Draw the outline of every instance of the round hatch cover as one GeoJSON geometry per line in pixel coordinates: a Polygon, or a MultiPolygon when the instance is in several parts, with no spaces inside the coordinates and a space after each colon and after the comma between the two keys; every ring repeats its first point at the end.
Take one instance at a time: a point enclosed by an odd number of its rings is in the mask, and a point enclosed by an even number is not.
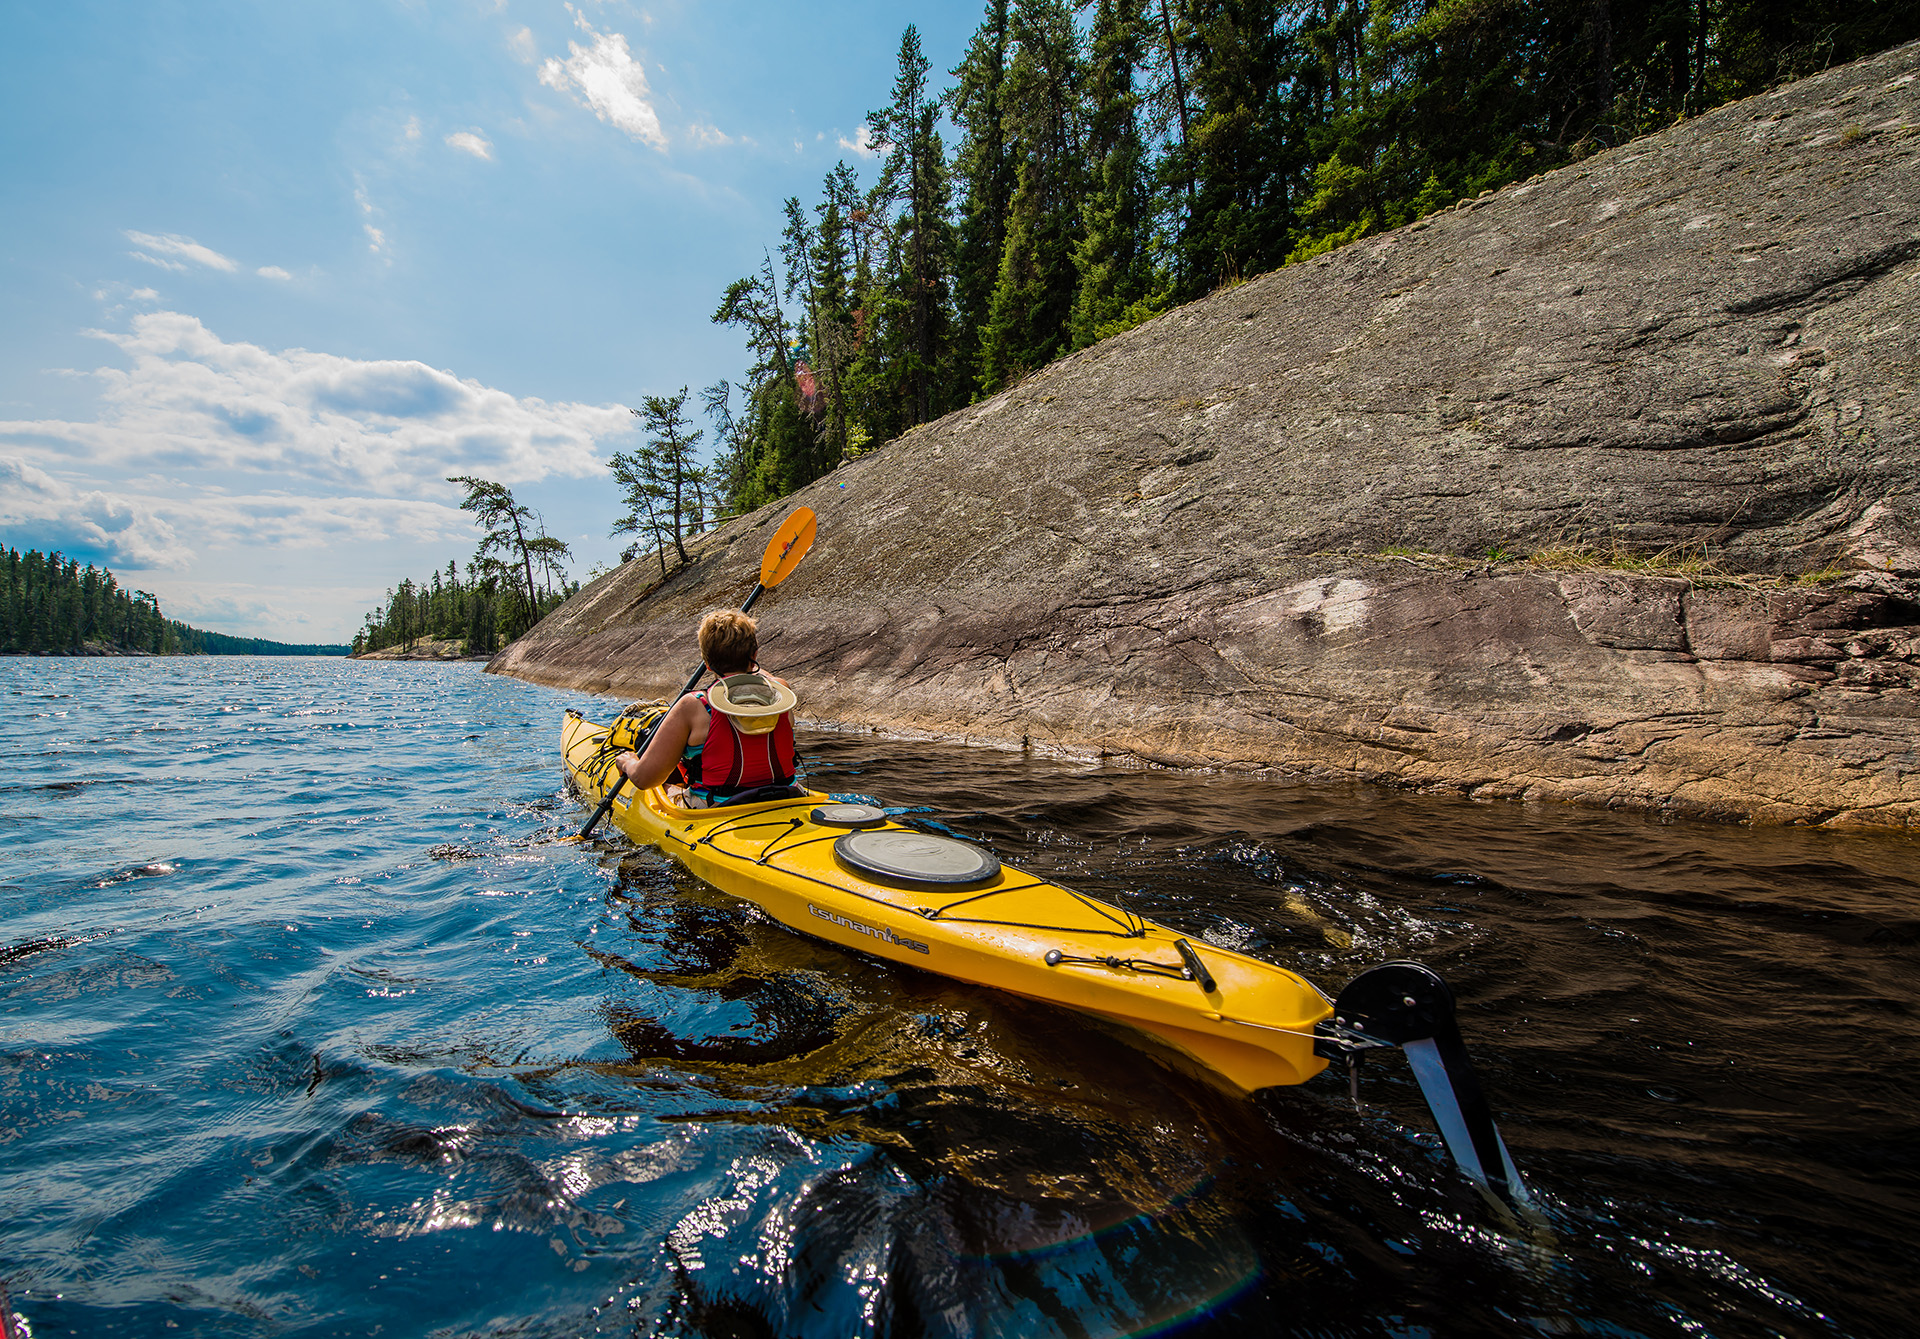
{"type": "Polygon", "coordinates": [[[907,830],[893,829],[851,833],[834,841],[835,856],[856,871],[881,878],[920,884],[953,884],[974,883],[993,877],[1000,869],[1000,861],[990,853],[964,842],[907,830]]]}
{"type": "Polygon", "coordinates": [[[888,818],[882,809],[869,805],[853,803],[833,803],[814,808],[810,814],[811,821],[818,825],[847,828],[867,828],[884,824],[888,818]]]}

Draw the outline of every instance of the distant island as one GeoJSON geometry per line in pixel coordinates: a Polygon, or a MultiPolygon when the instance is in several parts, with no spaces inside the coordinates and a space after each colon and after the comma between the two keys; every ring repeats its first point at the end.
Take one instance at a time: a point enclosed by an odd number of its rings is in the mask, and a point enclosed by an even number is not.
{"type": "Polygon", "coordinates": [[[152,593],[124,589],[110,570],[69,559],[59,552],[21,551],[0,547],[0,654],[82,656],[260,655],[346,656],[350,648],[344,644],[289,644],[261,638],[239,637],[198,629],[166,617],[152,593]]]}

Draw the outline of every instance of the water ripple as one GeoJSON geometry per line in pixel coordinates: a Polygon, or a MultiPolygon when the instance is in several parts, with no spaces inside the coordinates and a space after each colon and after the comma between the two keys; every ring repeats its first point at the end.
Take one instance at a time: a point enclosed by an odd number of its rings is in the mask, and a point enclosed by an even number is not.
{"type": "Polygon", "coordinates": [[[453,666],[233,659],[4,662],[0,813],[11,843],[0,917],[0,1280],[38,1333],[448,1333],[711,1335],[1572,1334],[1841,1336],[1902,1333],[1920,1156],[1911,1134],[1920,1056],[1920,842],[1720,829],[1561,810],[1128,770],[826,733],[805,741],[815,785],[862,796],[1194,934],[1280,962],[1331,988],[1380,958],[1419,956],[1447,974],[1506,1133],[1546,1208],[1537,1224],[1503,1224],[1450,1168],[1404,1064],[1367,1065],[1359,1110],[1334,1078],[1241,1101],[1193,1079],[1114,1026],[808,941],[618,839],[569,844],[582,812],[563,792],[555,753],[561,708],[603,705],[453,666]]]}

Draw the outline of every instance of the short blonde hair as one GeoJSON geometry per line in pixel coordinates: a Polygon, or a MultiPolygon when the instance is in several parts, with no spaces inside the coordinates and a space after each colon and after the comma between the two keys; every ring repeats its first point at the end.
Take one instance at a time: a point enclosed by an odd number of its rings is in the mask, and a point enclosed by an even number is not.
{"type": "Polygon", "coordinates": [[[752,668],[757,658],[757,623],[753,618],[738,610],[717,610],[706,615],[698,627],[698,642],[703,659],[709,668],[722,675],[744,672],[752,668]]]}

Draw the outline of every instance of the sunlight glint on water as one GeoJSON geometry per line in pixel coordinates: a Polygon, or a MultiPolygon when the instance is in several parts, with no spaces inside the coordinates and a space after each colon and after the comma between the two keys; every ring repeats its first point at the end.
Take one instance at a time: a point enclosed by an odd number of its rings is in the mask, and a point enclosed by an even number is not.
{"type": "Polygon", "coordinates": [[[1920,842],[1669,825],[1607,815],[1094,767],[821,732],[802,734],[817,785],[915,806],[1015,863],[1307,974],[1331,991],[1373,961],[1417,956],[1448,976],[1509,1143],[1548,1210],[1547,1228],[1505,1228],[1450,1170],[1403,1063],[1370,1065],[1360,1112],[1334,1077],[1242,1102],[1166,1068],[1116,1029],[1039,1004],[884,965],[787,932],[642,850],[561,842],[584,814],[560,789],[559,713],[607,705],[450,666],[234,658],[160,661],[1,660],[0,834],[0,1274],[35,1333],[667,1334],[1899,1334],[1908,1317],[1900,1260],[1916,1230],[1914,953],[1920,842]]]}

